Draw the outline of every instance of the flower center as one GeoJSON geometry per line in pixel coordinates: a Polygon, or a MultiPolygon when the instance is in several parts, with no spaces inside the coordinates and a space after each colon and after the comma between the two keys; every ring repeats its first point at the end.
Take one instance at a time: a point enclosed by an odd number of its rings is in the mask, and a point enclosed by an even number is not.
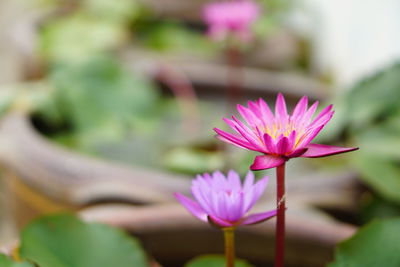
{"type": "Polygon", "coordinates": [[[292,148],[296,148],[304,133],[304,129],[300,128],[290,121],[290,117],[288,122],[275,122],[269,125],[265,125],[264,128],[264,133],[266,133],[275,141],[281,137],[282,136],[289,138],[293,131],[295,131],[296,132],[295,137],[295,141],[292,148]]]}
{"type": "Polygon", "coordinates": [[[295,128],[293,124],[291,123],[284,123],[276,122],[271,125],[269,125],[265,126],[264,131],[266,133],[271,136],[274,140],[281,136],[282,135],[286,137],[289,137],[293,130],[295,130],[295,128]]]}

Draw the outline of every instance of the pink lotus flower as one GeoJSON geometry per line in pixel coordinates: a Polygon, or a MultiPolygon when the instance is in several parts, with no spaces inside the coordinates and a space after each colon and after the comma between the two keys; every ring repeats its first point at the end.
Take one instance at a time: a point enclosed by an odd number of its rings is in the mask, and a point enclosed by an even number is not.
{"type": "Polygon", "coordinates": [[[208,33],[210,37],[216,40],[223,40],[230,34],[242,41],[248,41],[251,37],[250,28],[253,22],[255,22],[259,14],[259,7],[255,2],[248,0],[236,0],[234,1],[217,2],[206,5],[203,11],[203,17],[209,28],[208,33]]]}
{"type": "Polygon", "coordinates": [[[311,121],[319,102],[315,102],[308,110],[308,98],[305,96],[300,99],[290,116],[287,112],[286,104],[282,94],[278,94],[275,107],[275,114],[273,114],[264,100],[260,99],[257,101],[248,101],[248,108],[241,105],[237,106],[238,111],[247,123],[247,126],[234,116],[230,119],[224,118],[224,121],[238,134],[231,134],[216,128],[213,129],[218,133],[217,137],[222,140],[240,147],[260,152],[264,154],[257,156],[250,168],[252,170],[261,170],[276,167],[283,164],[288,160],[295,157],[303,157],[314,158],[327,156],[356,150],[359,148],[349,148],[310,143],[329,121],[333,115],[332,104],[324,109],[311,121]]]}
{"type": "Polygon", "coordinates": [[[228,227],[253,224],[264,221],[276,215],[276,210],[261,213],[257,213],[246,216],[246,213],[251,209],[262,194],[267,185],[268,177],[265,177],[254,184],[254,174],[249,171],[242,186],[238,173],[230,170],[226,178],[221,172],[215,172],[211,174],[198,175],[196,179],[192,181],[191,191],[196,201],[193,200],[179,193],[175,193],[176,199],[192,214],[201,220],[223,228],[228,227]]]}

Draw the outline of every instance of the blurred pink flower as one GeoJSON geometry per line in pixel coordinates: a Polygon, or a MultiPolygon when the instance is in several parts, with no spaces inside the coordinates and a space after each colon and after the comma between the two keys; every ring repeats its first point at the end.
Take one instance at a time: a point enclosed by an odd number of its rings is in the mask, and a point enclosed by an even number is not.
{"type": "Polygon", "coordinates": [[[264,154],[257,156],[250,168],[252,170],[261,170],[276,167],[281,165],[291,158],[298,157],[306,157],[310,158],[321,157],[357,150],[358,148],[339,147],[319,144],[314,144],[310,143],[329,121],[333,115],[332,104],[324,109],[312,120],[313,115],[317,108],[319,102],[315,102],[308,110],[308,98],[304,95],[297,104],[291,115],[287,113],[285,100],[282,94],[278,94],[275,107],[275,114],[273,114],[264,100],[252,101],[248,101],[248,108],[238,104],[237,109],[246,122],[247,126],[234,116],[230,119],[224,118],[224,121],[239,134],[231,134],[214,127],[218,138],[228,143],[244,148],[260,152],[264,154]]]}
{"type": "Polygon", "coordinates": [[[255,2],[248,0],[235,0],[233,1],[228,1],[211,3],[206,5],[203,10],[203,18],[209,28],[208,33],[210,37],[216,40],[222,40],[231,34],[242,41],[248,41],[251,37],[251,32],[250,32],[252,23],[255,22],[259,15],[259,7],[255,2]]]}
{"type": "Polygon", "coordinates": [[[243,225],[255,224],[266,220],[276,215],[276,210],[260,213],[251,214],[246,216],[246,213],[251,209],[262,194],[266,187],[269,177],[265,177],[254,184],[254,174],[249,171],[242,185],[238,174],[231,170],[226,177],[220,172],[215,172],[211,174],[198,175],[192,182],[191,192],[196,201],[193,200],[179,193],[175,193],[176,199],[192,214],[201,220],[223,228],[228,227],[243,225]]]}

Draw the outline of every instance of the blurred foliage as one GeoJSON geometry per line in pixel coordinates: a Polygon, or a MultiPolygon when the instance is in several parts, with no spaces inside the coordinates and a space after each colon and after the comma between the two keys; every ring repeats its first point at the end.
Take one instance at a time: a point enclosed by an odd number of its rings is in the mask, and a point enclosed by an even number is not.
{"type": "Polygon", "coordinates": [[[358,83],[347,93],[341,97],[339,102],[340,108],[335,108],[338,110],[336,114],[336,127],[337,131],[343,130],[345,126],[350,126],[350,131],[353,133],[361,132],[367,128],[378,130],[382,127],[393,127],[393,130],[400,131],[400,125],[395,121],[399,122],[400,108],[398,101],[400,98],[400,74],[400,64],[395,64],[370,77],[365,78],[358,83]]]}
{"type": "Polygon", "coordinates": [[[216,50],[216,46],[198,30],[192,30],[179,21],[173,20],[158,20],[144,19],[138,21],[134,26],[136,36],[138,41],[147,48],[162,52],[176,52],[204,54],[210,54],[216,50]]]}
{"type": "Polygon", "coordinates": [[[379,218],[383,219],[384,218],[389,218],[399,216],[400,212],[400,206],[395,203],[390,202],[379,196],[370,192],[365,192],[361,200],[361,204],[360,208],[361,212],[361,220],[364,222],[368,222],[374,219],[379,218]]]}
{"type": "MultiPolygon", "coordinates": [[[[225,267],[226,265],[225,263],[225,259],[223,255],[204,255],[195,258],[188,262],[185,266],[186,267],[225,267]]],[[[254,265],[249,264],[246,260],[236,259],[235,262],[235,267],[251,267],[254,265]]]]}
{"type": "Polygon", "coordinates": [[[383,266],[388,267],[395,267],[400,266],[400,245],[399,241],[400,237],[400,218],[394,218],[392,219],[380,220],[374,221],[363,227],[351,238],[343,242],[338,246],[335,257],[335,262],[327,266],[332,267],[357,267],[361,266],[366,267],[379,267],[383,266]]]}
{"type": "Polygon", "coordinates": [[[70,61],[74,62],[84,60],[88,57],[102,52],[105,50],[110,50],[123,42],[126,33],[117,24],[91,18],[82,14],[75,15],[60,19],[44,26],[41,35],[41,53],[45,58],[51,62],[60,62],[70,61]]]}
{"type": "Polygon", "coordinates": [[[202,32],[188,26],[181,22],[169,19],[155,19],[151,11],[147,9],[138,1],[124,0],[115,1],[101,0],[85,0],[68,12],[60,16],[52,16],[41,26],[40,45],[40,50],[43,57],[50,62],[76,62],[96,54],[114,50],[127,45],[145,47],[145,49],[164,52],[205,53],[209,53],[215,50],[216,46],[206,38],[202,32]]]}
{"type": "Polygon", "coordinates": [[[266,16],[275,17],[279,18],[278,17],[282,18],[283,15],[293,6],[294,2],[293,0],[259,0],[256,2],[260,3],[263,8],[263,12],[266,16]]]}
{"type": "Polygon", "coordinates": [[[124,23],[129,22],[138,17],[143,12],[143,8],[139,2],[140,1],[128,0],[120,0],[116,1],[102,0],[85,0],[81,2],[81,9],[86,11],[86,12],[94,17],[100,18],[104,21],[107,21],[117,23],[124,23]]]}
{"type": "Polygon", "coordinates": [[[33,267],[35,266],[27,262],[16,262],[14,261],[10,258],[2,254],[0,254],[0,266],[3,267],[33,267]]]}
{"type": "Polygon", "coordinates": [[[165,157],[163,164],[169,169],[175,171],[185,173],[189,173],[193,175],[204,172],[211,172],[215,170],[220,170],[224,168],[224,159],[222,151],[209,151],[199,148],[183,146],[184,147],[176,147],[170,150],[167,157],[165,157]]]}
{"type": "Polygon", "coordinates": [[[199,32],[194,31],[177,22],[152,20],[152,14],[137,1],[125,0],[118,1],[98,0],[85,0],[71,7],[62,2],[54,1],[54,8],[68,10],[56,15],[52,15],[42,23],[40,30],[40,51],[49,68],[47,78],[49,86],[55,89],[48,91],[49,97],[40,103],[36,110],[35,116],[39,117],[51,137],[65,144],[84,150],[89,150],[103,141],[114,141],[121,140],[132,132],[148,133],[160,125],[161,114],[169,112],[164,109],[165,99],[160,98],[154,85],[144,77],[123,69],[124,62],[115,53],[120,47],[130,45],[144,45],[149,49],[160,51],[181,51],[192,52],[201,47],[211,48],[211,43],[199,32]]]}
{"type": "MultiPolygon", "coordinates": [[[[58,16],[54,15],[49,18],[42,23],[40,34],[40,50],[45,59],[51,63],[56,62],[74,62],[83,60],[96,54],[114,49],[126,42],[129,38],[129,25],[139,16],[142,8],[137,1],[125,0],[114,1],[100,0],[84,0],[72,10],[58,16]]],[[[55,8],[63,9],[62,5],[55,8]]]]}
{"type": "Polygon", "coordinates": [[[351,162],[361,174],[361,178],[379,194],[387,200],[395,203],[400,204],[400,115],[400,107],[399,103],[400,95],[400,64],[396,64],[383,70],[376,74],[361,81],[339,98],[335,106],[336,113],[331,124],[335,126],[328,129],[332,136],[328,137],[345,137],[349,140],[351,144],[355,144],[361,148],[353,156],[351,162]]]}
{"type": "MultiPolygon", "coordinates": [[[[97,143],[107,140],[118,140],[124,137],[129,130],[146,132],[150,131],[158,116],[157,109],[159,98],[153,85],[147,80],[125,70],[118,61],[110,57],[93,57],[83,62],[74,64],[59,64],[51,70],[49,77],[50,82],[54,90],[50,92],[49,101],[41,103],[37,108],[36,114],[52,128],[66,128],[66,132],[60,134],[73,134],[70,144],[83,148],[89,148],[97,143]]],[[[61,136],[53,136],[58,138],[61,136]]]]}
{"type": "MultiPolygon", "coordinates": [[[[39,84],[25,84],[30,88],[17,96],[17,103],[12,103],[6,95],[0,105],[0,110],[7,107],[28,107],[34,114],[34,123],[43,133],[58,142],[78,150],[94,154],[98,153],[111,159],[119,159],[123,156],[117,154],[122,151],[130,159],[122,161],[152,167],[163,168],[190,174],[222,168],[224,156],[220,150],[203,150],[195,146],[185,145],[190,138],[182,136],[186,133],[180,129],[182,112],[178,110],[176,102],[166,97],[160,97],[157,86],[141,75],[125,69],[126,62],[121,51],[129,50],[150,51],[149,55],[163,53],[197,55],[202,57],[214,54],[221,46],[209,40],[205,35],[205,27],[200,21],[196,22],[182,21],[157,15],[140,1],[124,0],[113,1],[100,0],[65,1],[59,0],[29,0],[50,10],[39,24],[39,49],[45,71],[43,79],[39,84]],[[119,151],[111,146],[120,147],[119,151]]],[[[261,4],[265,13],[255,28],[262,38],[280,22],[281,16],[292,4],[283,0],[261,0],[261,4]]],[[[236,157],[231,164],[237,166],[236,162],[244,162],[241,157],[236,157]]],[[[211,135],[207,133],[206,143],[214,142],[211,135]]],[[[240,168],[246,171],[248,166],[240,164],[240,168]]]]}
{"type": "Polygon", "coordinates": [[[260,5],[262,10],[262,14],[255,24],[254,27],[255,34],[260,38],[264,39],[278,27],[281,23],[284,14],[287,14],[287,12],[293,5],[293,0],[261,0],[257,1],[260,5]]]}
{"type": "MultiPolygon", "coordinates": [[[[20,258],[36,263],[41,267],[62,267],[66,266],[83,267],[107,267],[111,266],[126,267],[144,267],[148,266],[147,258],[139,243],[136,239],[117,229],[105,225],[90,223],[86,223],[71,215],[53,215],[40,218],[29,224],[22,232],[19,254],[20,258]]],[[[27,267],[31,265],[14,265],[20,267],[27,267]]]]}

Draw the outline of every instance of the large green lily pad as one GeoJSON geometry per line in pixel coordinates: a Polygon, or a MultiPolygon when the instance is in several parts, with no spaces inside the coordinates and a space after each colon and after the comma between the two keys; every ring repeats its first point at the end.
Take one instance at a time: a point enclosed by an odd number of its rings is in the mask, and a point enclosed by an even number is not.
{"type": "Polygon", "coordinates": [[[336,253],[335,262],[329,265],[329,267],[396,267],[400,266],[400,218],[395,218],[391,219],[374,221],[362,228],[351,238],[345,241],[338,246],[336,253]]]}
{"type": "Polygon", "coordinates": [[[148,267],[146,256],[138,241],[120,230],[109,226],[91,223],[86,223],[71,215],[54,215],[41,218],[33,222],[24,229],[22,236],[20,252],[21,258],[37,263],[41,267],[109,267],[113,266],[124,267],[148,267]]]}

